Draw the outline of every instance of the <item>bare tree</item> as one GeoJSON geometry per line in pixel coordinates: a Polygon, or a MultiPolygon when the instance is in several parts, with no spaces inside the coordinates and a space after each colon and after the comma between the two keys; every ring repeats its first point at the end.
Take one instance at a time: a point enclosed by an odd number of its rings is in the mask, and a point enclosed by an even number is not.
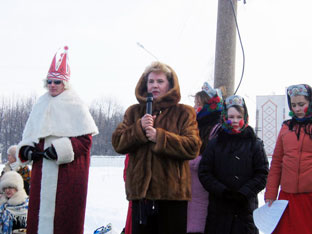
{"type": "Polygon", "coordinates": [[[30,112],[35,101],[37,97],[30,97],[26,98],[18,97],[2,97],[0,100],[0,141],[1,143],[0,148],[0,152],[4,155],[3,159],[6,159],[6,151],[10,145],[16,144],[20,141],[22,137],[22,133],[30,112]]]}
{"type": "MultiPolygon", "coordinates": [[[[2,158],[5,162],[7,158],[6,152],[8,147],[21,141],[24,128],[32,108],[36,100],[35,96],[25,98],[7,97],[0,97],[0,151],[3,156],[2,158]]],[[[93,138],[93,145],[91,151],[91,155],[117,155],[112,146],[111,141],[111,137],[113,132],[119,123],[122,121],[124,112],[123,108],[111,99],[100,99],[93,102],[90,109],[91,115],[92,115],[99,130],[99,134],[93,138]]]]}
{"type": "Polygon", "coordinates": [[[90,111],[92,115],[99,130],[99,134],[93,138],[92,155],[118,155],[114,150],[112,146],[111,137],[113,132],[119,123],[122,121],[124,113],[124,109],[113,100],[108,98],[103,98],[93,102],[91,106],[90,111]]]}

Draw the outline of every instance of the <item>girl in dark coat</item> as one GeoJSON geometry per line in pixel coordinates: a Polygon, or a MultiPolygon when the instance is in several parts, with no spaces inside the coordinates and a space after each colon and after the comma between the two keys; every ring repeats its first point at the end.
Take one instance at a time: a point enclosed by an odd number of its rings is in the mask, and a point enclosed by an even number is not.
{"type": "Polygon", "coordinates": [[[225,107],[222,116],[222,128],[217,137],[209,142],[199,166],[199,178],[203,186],[209,193],[209,205],[205,233],[214,234],[220,233],[225,234],[256,234],[258,231],[253,222],[252,211],[258,207],[258,203],[257,194],[265,188],[268,171],[268,161],[264,150],[262,141],[257,138],[252,128],[248,126],[248,112],[243,98],[239,96],[235,95],[227,98],[225,102],[225,107]]]}
{"type": "Polygon", "coordinates": [[[222,95],[220,89],[213,89],[206,81],[202,87],[202,91],[196,93],[194,103],[195,101],[195,108],[197,115],[196,117],[198,125],[200,137],[202,141],[202,145],[200,151],[200,155],[194,159],[189,161],[191,176],[191,183],[192,199],[188,202],[187,219],[187,234],[199,234],[204,233],[205,226],[208,206],[208,192],[204,189],[199,180],[198,175],[198,168],[200,161],[202,157],[201,155],[208,143],[210,137],[210,133],[216,129],[220,128],[220,118],[223,107],[222,95]]]}

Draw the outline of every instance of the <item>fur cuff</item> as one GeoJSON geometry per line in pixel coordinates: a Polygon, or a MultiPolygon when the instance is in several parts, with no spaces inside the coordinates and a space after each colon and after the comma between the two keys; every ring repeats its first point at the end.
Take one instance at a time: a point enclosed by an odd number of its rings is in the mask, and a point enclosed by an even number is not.
{"type": "Polygon", "coordinates": [[[69,163],[73,161],[74,159],[74,154],[72,145],[70,139],[66,137],[64,137],[52,141],[52,145],[53,145],[56,151],[58,157],[56,162],[58,165],[63,164],[69,163]]]}

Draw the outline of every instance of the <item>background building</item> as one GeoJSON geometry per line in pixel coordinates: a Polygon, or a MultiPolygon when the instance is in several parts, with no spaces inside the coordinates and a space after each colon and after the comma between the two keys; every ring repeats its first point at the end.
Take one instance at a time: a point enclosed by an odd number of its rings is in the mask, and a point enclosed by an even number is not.
{"type": "Polygon", "coordinates": [[[256,111],[256,125],[255,129],[257,136],[261,138],[264,142],[265,150],[268,156],[272,156],[278,134],[284,120],[289,118],[288,114],[289,110],[286,97],[285,95],[272,95],[268,96],[257,96],[256,99],[257,110],[256,111]]]}

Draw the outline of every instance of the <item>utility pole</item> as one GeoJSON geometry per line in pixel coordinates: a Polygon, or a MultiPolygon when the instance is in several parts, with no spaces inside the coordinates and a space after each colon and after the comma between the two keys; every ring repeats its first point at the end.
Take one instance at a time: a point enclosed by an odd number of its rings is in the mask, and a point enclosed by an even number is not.
{"type": "Polygon", "coordinates": [[[235,67],[236,45],[236,30],[235,19],[233,13],[233,9],[234,7],[235,15],[237,11],[237,0],[223,0],[218,0],[218,8],[216,42],[215,60],[214,83],[214,88],[224,87],[226,92],[225,96],[233,95],[234,91],[235,75],[235,67]],[[232,6],[231,1],[233,2],[233,7],[232,6]]]}

